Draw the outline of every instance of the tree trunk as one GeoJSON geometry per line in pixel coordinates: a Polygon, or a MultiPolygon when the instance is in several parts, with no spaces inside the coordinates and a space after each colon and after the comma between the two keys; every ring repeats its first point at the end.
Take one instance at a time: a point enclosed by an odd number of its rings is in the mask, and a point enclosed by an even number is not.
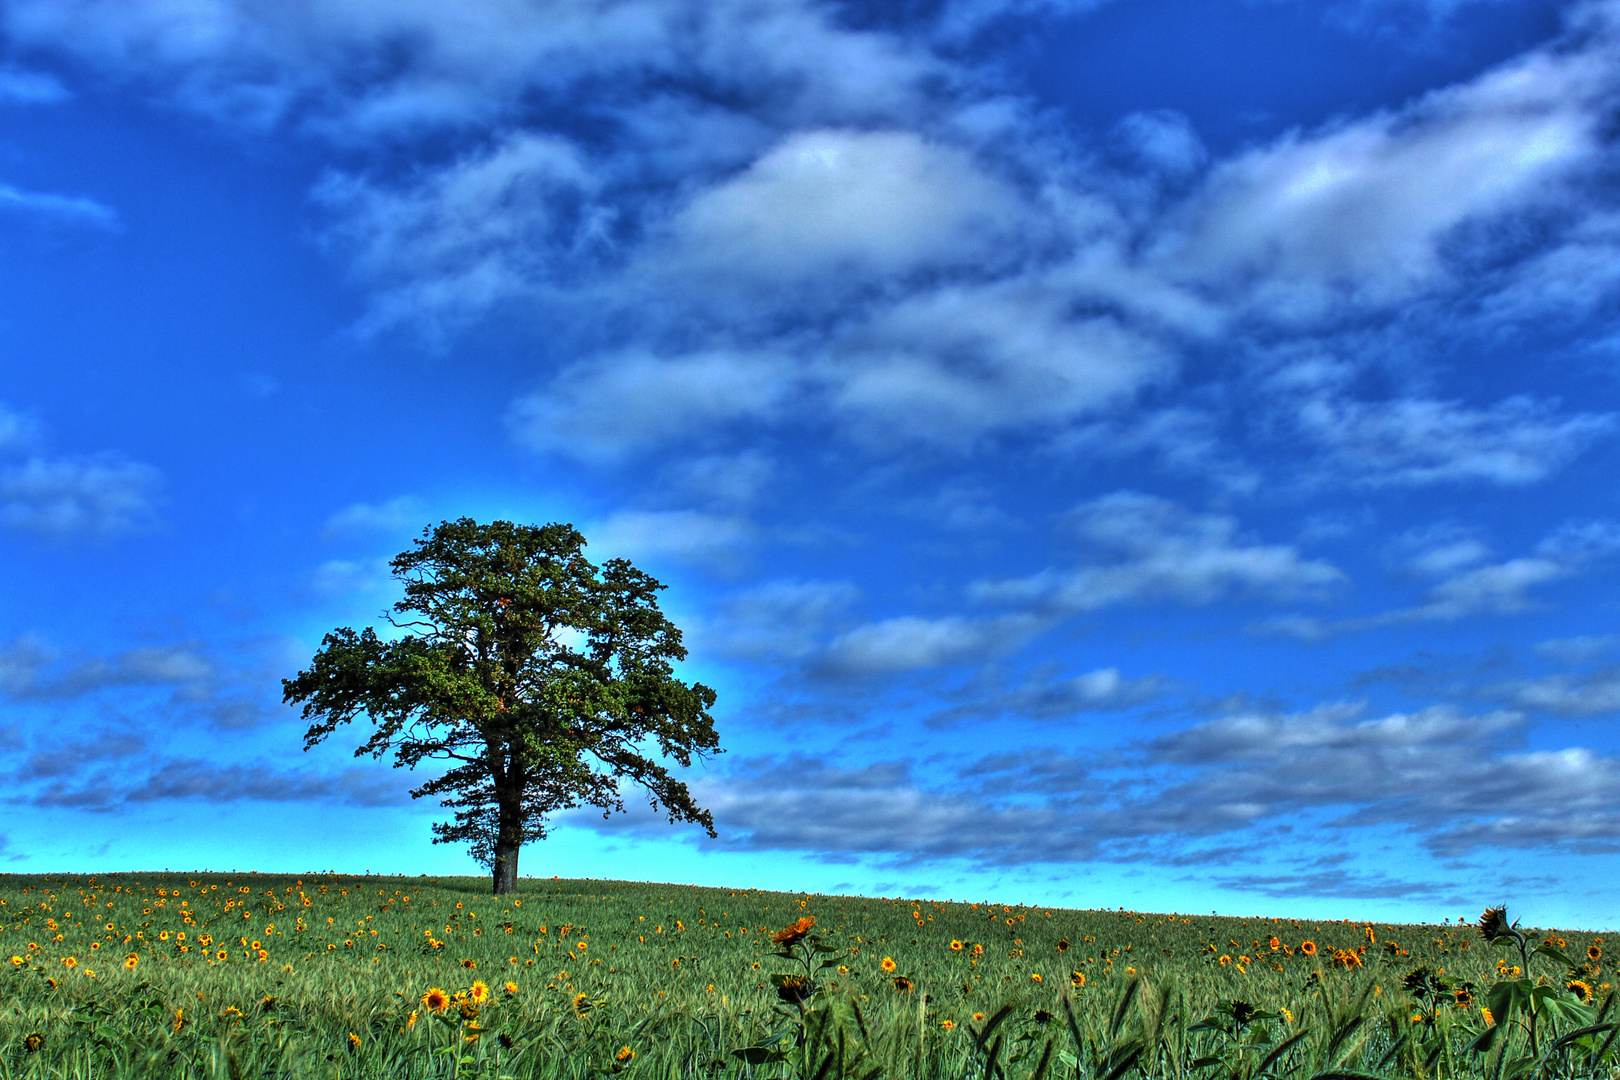
{"type": "Polygon", "coordinates": [[[494,847],[493,878],[493,891],[496,896],[516,890],[518,877],[518,861],[522,835],[522,819],[521,796],[520,792],[517,796],[500,798],[498,829],[494,847]]]}
{"type": "Polygon", "coordinates": [[[515,891],[517,884],[519,848],[519,843],[508,841],[504,835],[497,838],[493,868],[493,891],[496,896],[515,891]]]}

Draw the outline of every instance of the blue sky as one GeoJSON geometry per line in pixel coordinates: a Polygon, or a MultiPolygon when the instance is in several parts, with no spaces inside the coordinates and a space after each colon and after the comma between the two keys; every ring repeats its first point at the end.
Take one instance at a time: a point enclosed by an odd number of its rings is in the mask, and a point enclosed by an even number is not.
{"type": "Polygon", "coordinates": [[[522,871],[1095,906],[1391,919],[1458,917],[1505,898],[1534,923],[1612,926],[1620,824],[1617,458],[1620,454],[1620,217],[1612,120],[1620,100],[1620,4],[1460,0],[934,0],[903,4],[642,0],[4,0],[0,73],[0,703],[7,726],[0,859],[16,871],[158,868],[476,872],[464,852],[428,843],[435,808],[410,802],[411,778],[330,744],[308,754],[279,689],[333,626],[372,624],[394,597],[385,560],[444,517],[575,522],[598,558],[624,555],[659,577],[692,652],[684,673],[716,687],[723,754],[689,776],[721,830],[715,841],[644,814],[568,818],[523,856],[522,871]]]}

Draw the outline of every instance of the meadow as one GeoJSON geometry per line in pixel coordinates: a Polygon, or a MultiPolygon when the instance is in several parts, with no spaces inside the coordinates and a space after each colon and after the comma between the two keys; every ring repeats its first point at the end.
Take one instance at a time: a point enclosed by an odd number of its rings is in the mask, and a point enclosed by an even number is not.
{"type": "Polygon", "coordinates": [[[982,1078],[986,1080],[1210,1080],[1585,1076],[1620,1077],[1611,981],[1603,936],[1546,930],[1515,934],[1503,919],[1485,919],[1493,943],[1474,924],[1406,925],[1178,915],[841,897],[599,881],[524,880],[518,893],[494,899],[486,878],[161,874],[0,878],[0,951],[7,985],[0,1000],[0,1077],[624,1077],[982,1078]]]}

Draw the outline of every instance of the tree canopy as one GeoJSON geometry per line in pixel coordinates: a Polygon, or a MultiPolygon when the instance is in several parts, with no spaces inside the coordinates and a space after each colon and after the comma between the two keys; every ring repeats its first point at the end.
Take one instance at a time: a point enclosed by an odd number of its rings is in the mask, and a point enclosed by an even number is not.
{"type": "Polygon", "coordinates": [[[440,795],[455,819],[434,824],[434,843],[463,842],[491,870],[496,894],[515,887],[521,844],[544,837],[548,815],[588,804],[608,814],[624,809],[622,782],[640,785],[653,808],[714,833],[713,820],[666,764],[720,752],[711,715],[715,691],[676,678],[672,664],[686,657],[680,630],[658,609],[657,594],[664,586],[622,558],[595,565],[582,553],[587,541],[571,524],[532,526],[462,519],[427,528],[411,549],[391,560],[392,573],[404,582],[404,596],[388,614],[389,633],[340,627],[326,634],[308,669],[283,682],[285,702],[303,704],[307,751],[344,724],[362,716],[375,727],[355,755],[393,753],[396,767],[412,768],[429,759],[450,762],[448,770],[411,791],[413,797],[440,795]]]}

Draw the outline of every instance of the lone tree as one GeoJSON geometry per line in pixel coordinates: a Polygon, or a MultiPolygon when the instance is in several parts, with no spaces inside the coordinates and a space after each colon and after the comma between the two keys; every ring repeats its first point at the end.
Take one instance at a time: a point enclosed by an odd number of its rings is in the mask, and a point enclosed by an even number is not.
{"type": "Polygon", "coordinates": [[[523,526],[501,521],[483,525],[465,518],[431,527],[390,565],[406,591],[387,618],[396,632],[385,640],[372,629],[339,628],[326,635],[309,668],[284,681],[284,701],[303,704],[306,751],[342,725],[364,714],[376,728],[354,755],[395,753],[395,766],[413,768],[426,758],[455,762],[449,770],[412,791],[412,796],[445,795],[440,805],[455,808],[455,821],[434,824],[435,843],[467,842],[474,857],[491,868],[496,895],[515,888],[521,844],[546,836],[546,815],[582,805],[623,812],[621,780],[642,784],[654,809],[714,832],[712,816],[649,750],[687,766],[694,757],[720,752],[710,713],[715,691],[676,679],[671,663],[687,656],[680,632],[657,607],[660,583],[620,558],[597,567],[582,554],[586,539],[570,525],[523,526]]]}

